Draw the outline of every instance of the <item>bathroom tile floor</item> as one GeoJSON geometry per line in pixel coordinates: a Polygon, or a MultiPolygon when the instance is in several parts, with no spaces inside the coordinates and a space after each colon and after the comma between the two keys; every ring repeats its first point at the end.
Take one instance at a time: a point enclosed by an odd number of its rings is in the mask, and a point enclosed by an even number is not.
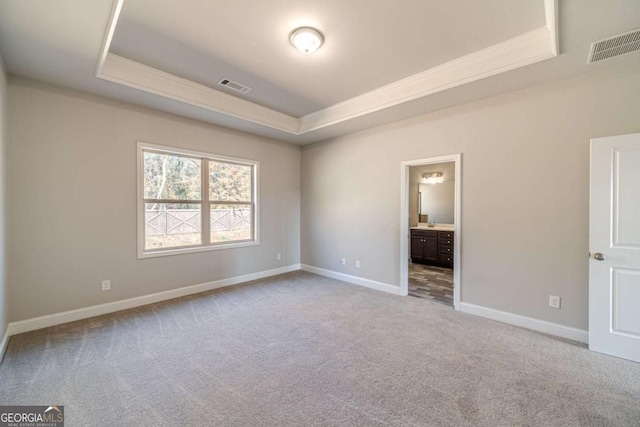
{"type": "Polygon", "coordinates": [[[433,300],[453,307],[453,270],[450,268],[445,268],[413,263],[409,263],[409,295],[411,296],[433,300]]]}

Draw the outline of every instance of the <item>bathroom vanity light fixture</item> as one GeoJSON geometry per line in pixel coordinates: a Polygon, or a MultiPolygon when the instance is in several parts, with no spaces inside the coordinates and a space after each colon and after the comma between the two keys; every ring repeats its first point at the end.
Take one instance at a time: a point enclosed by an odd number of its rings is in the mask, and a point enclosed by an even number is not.
{"type": "Polygon", "coordinates": [[[291,32],[290,37],[290,41],[293,46],[301,52],[307,54],[311,54],[321,47],[324,41],[324,37],[320,31],[311,27],[298,27],[291,32]]]}
{"type": "Polygon", "coordinates": [[[432,173],[424,173],[422,176],[421,183],[424,184],[440,184],[444,182],[443,172],[434,172],[432,173]]]}

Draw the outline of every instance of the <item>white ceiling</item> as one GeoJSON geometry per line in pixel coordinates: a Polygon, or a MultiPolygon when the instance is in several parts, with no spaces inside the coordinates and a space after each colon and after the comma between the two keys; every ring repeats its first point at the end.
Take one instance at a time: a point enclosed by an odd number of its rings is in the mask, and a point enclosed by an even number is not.
{"type": "Polygon", "coordinates": [[[309,143],[557,79],[640,58],[638,52],[592,65],[585,64],[591,42],[640,27],[640,0],[561,0],[554,19],[554,0],[404,0],[391,3],[381,0],[322,1],[192,0],[124,0],[121,11],[119,0],[3,0],[0,4],[0,53],[10,74],[24,76],[250,132],[300,144],[309,143]],[[326,43],[314,56],[301,55],[288,44],[288,33],[298,25],[314,25],[325,33],[326,43]],[[215,85],[223,76],[252,87],[253,91],[239,98],[215,85]],[[558,57],[554,52],[556,40],[560,47],[558,57]]]}

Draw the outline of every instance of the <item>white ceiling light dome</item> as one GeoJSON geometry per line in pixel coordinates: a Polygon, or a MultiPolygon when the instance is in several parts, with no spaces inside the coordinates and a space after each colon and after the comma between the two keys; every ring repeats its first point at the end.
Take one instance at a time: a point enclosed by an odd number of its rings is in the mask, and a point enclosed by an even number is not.
{"type": "Polygon", "coordinates": [[[292,45],[301,52],[307,54],[311,54],[321,47],[324,42],[324,37],[320,31],[312,27],[298,27],[291,32],[290,37],[290,41],[292,45]]]}

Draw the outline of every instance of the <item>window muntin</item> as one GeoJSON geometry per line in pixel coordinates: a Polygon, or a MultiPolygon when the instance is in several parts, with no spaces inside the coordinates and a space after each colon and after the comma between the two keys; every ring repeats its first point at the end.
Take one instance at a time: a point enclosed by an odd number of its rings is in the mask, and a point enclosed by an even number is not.
{"type": "Polygon", "coordinates": [[[139,214],[138,253],[139,257],[155,256],[257,244],[257,180],[258,162],[214,156],[209,154],[139,143],[139,214]]]}

